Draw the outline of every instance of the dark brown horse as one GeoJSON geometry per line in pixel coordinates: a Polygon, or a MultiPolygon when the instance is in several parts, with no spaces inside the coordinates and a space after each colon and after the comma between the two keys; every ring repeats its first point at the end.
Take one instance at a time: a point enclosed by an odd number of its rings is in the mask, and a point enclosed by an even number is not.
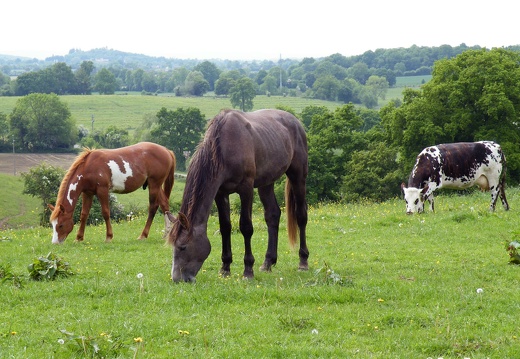
{"type": "Polygon", "coordinates": [[[197,148],[189,167],[180,212],[177,219],[169,215],[174,223],[168,239],[173,246],[172,280],[193,281],[210,252],[211,247],[207,234],[207,224],[213,200],[217,205],[222,241],[222,261],[221,274],[230,276],[230,265],[232,261],[230,209],[229,197],[230,193],[238,193],[241,201],[241,208],[239,226],[245,242],[244,277],[253,278],[254,257],[251,248],[251,238],[253,234],[252,217],[252,207],[254,188],[258,188],[259,197],[264,207],[264,217],[268,227],[268,247],[261,270],[270,271],[277,260],[278,232],[281,212],[274,193],[274,182],[285,173],[288,179],[286,183],[285,194],[287,217],[287,227],[290,243],[294,246],[298,229],[300,242],[299,255],[299,269],[308,270],[308,250],[306,244],[307,207],[306,198],[306,178],[308,170],[308,160],[306,134],[299,120],[290,113],[278,110],[264,110],[248,113],[232,110],[226,110],[217,115],[209,124],[204,138],[197,148]]]}
{"type": "Polygon", "coordinates": [[[52,243],[57,244],[64,241],[73,228],[73,213],[80,194],[82,194],[82,207],[80,219],[80,226],[76,238],[77,242],[83,240],[86,222],[92,203],[94,194],[98,197],[106,225],[106,242],[114,238],[110,222],[109,193],[130,193],[141,187],[144,189],[149,188],[149,210],[146,224],[139,239],[147,238],[154,216],[159,206],[164,213],[169,212],[169,199],[174,183],[174,174],[176,162],[173,152],[158,144],[143,142],[134,145],[117,149],[101,149],[93,150],[87,149],[79,155],[69,169],[61,183],[55,206],[50,206],[53,211],[50,218],[53,229],[53,236],[52,243]]]}

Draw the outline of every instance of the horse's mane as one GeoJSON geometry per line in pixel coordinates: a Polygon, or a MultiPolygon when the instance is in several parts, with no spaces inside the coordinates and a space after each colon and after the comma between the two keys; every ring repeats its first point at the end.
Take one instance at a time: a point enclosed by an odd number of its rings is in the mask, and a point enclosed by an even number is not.
{"type": "MultiPolygon", "coordinates": [[[[225,116],[228,110],[221,112],[211,120],[208,124],[205,136],[198,145],[188,168],[186,181],[180,212],[186,215],[187,219],[191,222],[196,209],[195,206],[196,202],[201,200],[205,195],[208,183],[215,179],[222,167],[222,157],[220,135],[221,129],[225,122],[225,116]]],[[[175,234],[172,241],[176,239],[178,234],[182,227],[177,220],[172,227],[172,233],[175,234]]]]}
{"type": "Polygon", "coordinates": [[[52,213],[50,217],[51,221],[55,219],[58,215],[60,211],[60,206],[65,195],[67,185],[79,166],[84,163],[86,158],[93,150],[89,148],[84,148],[83,152],[77,156],[75,160],[65,175],[60,185],[54,211],[52,213]]]}

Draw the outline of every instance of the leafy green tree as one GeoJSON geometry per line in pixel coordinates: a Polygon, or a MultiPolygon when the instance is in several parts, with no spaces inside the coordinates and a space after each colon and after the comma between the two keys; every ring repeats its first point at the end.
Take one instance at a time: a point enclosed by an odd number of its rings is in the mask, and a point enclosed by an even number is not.
{"type": "Polygon", "coordinates": [[[386,93],[388,92],[389,84],[385,77],[375,76],[376,75],[371,75],[366,82],[364,85],[370,89],[376,98],[380,98],[384,100],[386,97],[386,93]]]}
{"type": "Polygon", "coordinates": [[[352,154],[355,150],[362,149],[366,146],[361,129],[363,124],[362,120],[356,113],[354,105],[350,104],[338,108],[333,112],[328,112],[321,115],[313,115],[308,134],[309,162],[308,189],[309,203],[330,200],[338,200],[342,198],[341,184],[345,171],[345,164],[351,160],[352,154]]]}
{"type": "Polygon", "coordinates": [[[327,108],[328,107],[323,106],[309,105],[311,106],[306,106],[302,111],[300,115],[300,119],[301,118],[304,125],[307,130],[310,128],[312,121],[313,117],[318,115],[319,116],[327,114],[329,112],[327,108]]]}
{"type": "Polygon", "coordinates": [[[9,123],[7,115],[1,112],[0,113],[0,152],[6,152],[7,150],[11,148],[13,139],[10,133],[9,127],[9,123]]]}
{"type": "Polygon", "coordinates": [[[400,191],[400,184],[403,180],[403,175],[398,166],[397,161],[397,153],[395,149],[390,147],[385,142],[371,142],[366,149],[353,152],[350,160],[346,165],[346,172],[342,179],[342,187],[343,199],[348,202],[357,201],[364,199],[369,199],[375,201],[383,201],[399,195],[400,191]]]}
{"type": "Polygon", "coordinates": [[[115,76],[112,72],[105,68],[103,68],[98,72],[96,74],[94,80],[95,85],[93,89],[101,94],[114,94],[117,88],[117,81],[115,76]]]}
{"type": "Polygon", "coordinates": [[[242,77],[239,71],[235,70],[230,71],[222,72],[219,77],[215,84],[215,95],[228,95],[230,90],[234,85],[237,80],[242,77]]]}
{"type": "Polygon", "coordinates": [[[215,83],[219,78],[221,72],[214,63],[213,63],[209,61],[204,61],[195,66],[194,71],[200,71],[203,75],[204,79],[208,82],[210,91],[213,91],[215,87],[215,83]]]}
{"type": "Polygon", "coordinates": [[[162,107],[157,114],[157,122],[150,133],[155,142],[164,146],[172,150],[176,156],[178,168],[186,168],[187,159],[194,153],[197,146],[204,133],[207,120],[198,108],[191,107],[185,108],[178,108],[174,110],[168,110],[162,107]]]}
{"type": "Polygon", "coordinates": [[[208,82],[200,71],[191,71],[186,78],[184,87],[187,94],[195,96],[203,96],[209,90],[210,86],[208,82]]]}
{"type": "Polygon", "coordinates": [[[45,151],[68,150],[73,146],[77,138],[77,131],[76,126],[67,105],[61,101],[56,94],[45,94],[35,93],[23,97],[18,100],[10,116],[10,128],[17,142],[20,146],[22,150],[35,151],[45,151]]]}
{"type": "Polygon", "coordinates": [[[255,84],[250,78],[244,77],[237,80],[235,84],[230,90],[230,97],[231,105],[235,108],[239,108],[243,111],[249,111],[253,109],[253,100],[256,96],[255,84]]]}
{"type": "Polygon", "coordinates": [[[92,91],[91,79],[91,75],[95,68],[92,61],[83,61],[78,69],[74,75],[75,76],[77,89],[76,93],[79,94],[90,95],[92,91]]]}
{"type": "Polygon", "coordinates": [[[276,94],[280,93],[279,88],[279,79],[272,75],[268,75],[263,78],[263,82],[260,86],[261,91],[268,94],[276,94]]]}
{"type": "Polygon", "coordinates": [[[339,88],[340,90],[340,82],[334,76],[330,75],[325,75],[317,78],[313,85],[314,97],[318,99],[334,101],[337,99],[339,88]]]}
{"type": "Polygon", "coordinates": [[[49,226],[49,220],[51,212],[47,205],[55,203],[60,185],[66,171],[61,168],[52,166],[45,163],[43,163],[35,167],[30,168],[29,172],[21,174],[24,184],[23,194],[27,194],[41,199],[40,225],[44,226],[49,226]]]}

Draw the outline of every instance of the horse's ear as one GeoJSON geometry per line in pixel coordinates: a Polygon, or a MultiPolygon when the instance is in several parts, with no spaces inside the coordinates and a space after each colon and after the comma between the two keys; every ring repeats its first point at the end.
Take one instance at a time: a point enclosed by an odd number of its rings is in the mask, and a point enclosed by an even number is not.
{"type": "Polygon", "coordinates": [[[48,204],[48,208],[52,211],[54,211],[55,207],[51,204],[48,204]]]}
{"type": "Polygon", "coordinates": [[[404,190],[406,187],[405,183],[403,182],[401,185],[401,190],[404,190]]]}
{"type": "Polygon", "coordinates": [[[182,227],[186,230],[190,230],[190,225],[189,221],[185,215],[181,212],[179,212],[178,215],[178,219],[182,227]]]}

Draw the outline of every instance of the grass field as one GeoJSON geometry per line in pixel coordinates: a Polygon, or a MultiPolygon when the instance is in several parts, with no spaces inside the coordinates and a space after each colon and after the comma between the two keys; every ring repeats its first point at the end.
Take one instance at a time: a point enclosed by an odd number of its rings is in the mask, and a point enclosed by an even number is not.
{"type": "MultiPolygon", "coordinates": [[[[20,288],[11,280],[0,284],[0,358],[163,358],[167,357],[214,358],[512,358],[520,357],[520,326],[517,315],[520,305],[520,267],[509,264],[503,242],[518,238],[520,189],[508,188],[507,195],[512,209],[506,213],[500,205],[494,214],[488,212],[489,194],[475,191],[465,195],[445,191],[436,198],[436,213],[407,216],[401,198],[379,204],[367,203],[346,205],[332,204],[314,206],[309,209],[308,237],[310,271],[297,272],[297,252],[288,248],[284,220],[281,227],[278,264],[270,274],[256,270],[254,280],[241,280],[243,244],[239,233],[233,236],[235,260],[230,278],[219,278],[220,252],[217,217],[209,217],[208,232],[213,248],[194,285],[170,283],[171,249],[162,240],[162,218],[156,218],[149,240],[136,241],[146,219],[140,218],[115,225],[113,243],[104,243],[104,226],[88,227],[85,242],[76,243],[69,237],[62,246],[51,246],[50,228],[0,231],[0,265],[10,265],[10,270],[24,285],[20,288]],[[27,266],[36,258],[51,251],[70,264],[75,275],[53,281],[34,282],[28,278],[27,266]]],[[[254,210],[253,251],[257,260],[256,268],[262,263],[267,234],[261,210],[254,210]]]]}
{"type": "MultiPolygon", "coordinates": [[[[219,98],[207,96],[201,98],[193,97],[153,96],[144,96],[139,93],[133,93],[126,95],[102,95],[80,96],[61,96],[60,99],[67,104],[78,126],[83,126],[89,130],[92,130],[92,117],[94,121],[94,130],[101,130],[111,126],[125,129],[132,133],[142,122],[145,116],[154,115],[163,107],[172,110],[179,107],[194,107],[199,108],[202,114],[208,119],[213,118],[222,109],[231,107],[229,98],[219,98]]],[[[287,106],[299,113],[305,107],[310,105],[325,106],[331,110],[341,105],[341,103],[320,100],[306,99],[294,97],[258,96],[254,100],[254,109],[273,108],[279,105],[287,106]]],[[[14,97],[0,97],[0,111],[9,115],[14,107],[18,98],[14,97]]]]}

